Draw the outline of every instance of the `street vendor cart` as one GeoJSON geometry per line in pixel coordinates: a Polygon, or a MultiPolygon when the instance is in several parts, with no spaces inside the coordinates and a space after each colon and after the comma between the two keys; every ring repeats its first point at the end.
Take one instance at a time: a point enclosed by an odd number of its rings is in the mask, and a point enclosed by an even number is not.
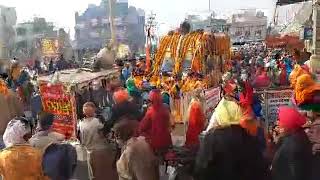
{"type": "Polygon", "coordinates": [[[90,152],[76,140],[77,134],[77,121],[83,117],[82,111],[82,107],[85,102],[90,101],[95,103],[99,110],[111,105],[110,98],[106,89],[107,82],[119,79],[118,70],[106,70],[98,72],[93,72],[88,69],[72,69],[58,72],[53,75],[39,77],[38,80],[43,109],[45,111],[54,114],[55,118],[52,127],[52,131],[57,138],[67,140],[65,141],[76,148],[78,162],[74,174],[73,179],[80,179],[84,177],[88,177],[88,179],[92,179],[93,173],[90,161],[90,152]]]}

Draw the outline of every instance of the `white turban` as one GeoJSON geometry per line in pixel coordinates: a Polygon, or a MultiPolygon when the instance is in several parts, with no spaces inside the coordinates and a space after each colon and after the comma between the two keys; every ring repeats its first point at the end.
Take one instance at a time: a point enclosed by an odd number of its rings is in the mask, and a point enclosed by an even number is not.
{"type": "Polygon", "coordinates": [[[24,138],[25,135],[29,133],[31,133],[31,127],[22,122],[21,120],[14,118],[8,124],[3,136],[3,140],[6,147],[9,147],[18,144],[25,144],[26,142],[26,140],[24,138]]]}

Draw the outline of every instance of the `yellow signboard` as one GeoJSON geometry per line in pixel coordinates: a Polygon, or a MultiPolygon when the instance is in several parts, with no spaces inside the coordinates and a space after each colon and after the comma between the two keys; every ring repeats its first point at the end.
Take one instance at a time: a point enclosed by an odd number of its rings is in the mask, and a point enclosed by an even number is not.
{"type": "Polygon", "coordinates": [[[129,55],[130,51],[130,50],[129,46],[124,44],[120,44],[118,47],[117,59],[118,58],[123,58],[129,55]]]}
{"type": "Polygon", "coordinates": [[[43,55],[53,55],[57,53],[58,47],[58,41],[54,39],[42,39],[41,43],[42,51],[43,55]]]}

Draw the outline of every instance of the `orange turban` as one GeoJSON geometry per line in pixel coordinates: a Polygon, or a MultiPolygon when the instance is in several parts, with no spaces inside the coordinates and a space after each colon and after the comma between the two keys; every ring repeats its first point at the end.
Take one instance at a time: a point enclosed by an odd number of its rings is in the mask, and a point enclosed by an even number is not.
{"type": "Polygon", "coordinates": [[[291,85],[292,89],[293,87],[294,89],[297,82],[298,77],[304,74],[309,74],[308,71],[301,67],[302,66],[296,65],[294,69],[291,73],[289,78],[291,85]]]}
{"type": "Polygon", "coordinates": [[[114,92],[113,98],[114,96],[114,100],[117,104],[127,101],[129,99],[129,95],[127,91],[122,89],[119,89],[121,90],[116,90],[118,91],[114,92]]]}
{"type": "Polygon", "coordinates": [[[307,74],[303,74],[297,78],[297,81],[295,87],[295,99],[297,102],[297,104],[300,104],[310,100],[312,100],[315,91],[320,91],[320,84],[315,82],[311,76],[312,75],[307,74]]]}

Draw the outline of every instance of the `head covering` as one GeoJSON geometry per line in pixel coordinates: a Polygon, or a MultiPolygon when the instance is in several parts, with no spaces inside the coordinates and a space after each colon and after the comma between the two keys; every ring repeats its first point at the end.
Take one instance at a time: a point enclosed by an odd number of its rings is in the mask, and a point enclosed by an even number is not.
{"type": "Polygon", "coordinates": [[[121,90],[116,90],[118,91],[114,92],[113,98],[114,96],[114,100],[117,104],[127,101],[129,99],[129,95],[127,91],[122,89],[119,89],[121,90]]]}
{"type": "Polygon", "coordinates": [[[295,86],[295,99],[297,103],[297,104],[301,104],[307,101],[311,101],[316,91],[320,91],[320,83],[316,83],[315,81],[310,74],[304,74],[300,76],[297,79],[295,86]]]}
{"type": "Polygon", "coordinates": [[[160,90],[154,89],[156,90],[152,90],[149,95],[149,100],[151,101],[152,105],[161,105],[163,103],[161,94],[160,90]]]}
{"type": "Polygon", "coordinates": [[[279,121],[279,126],[286,129],[287,130],[295,130],[301,128],[306,122],[306,118],[301,114],[294,108],[293,107],[281,106],[279,109],[279,117],[278,115],[279,121]]]}
{"type": "Polygon", "coordinates": [[[162,94],[162,98],[163,102],[164,103],[168,105],[170,105],[170,96],[167,92],[163,92],[162,94]]]}
{"type": "Polygon", "coordinates": [[[233,81],[231,81],[231,80],[227,82],[223,87],[223,89],[226,95],[230,95],[234,94],[237,86],[236,85],[233,81]]]}
{"type": "Polygon", "coordinates": [[[133,97],[140,96],[141,94],[139,90],[140,89],[136,89],[138,88],[136,87],[134,79],[131,77],[126,81],[127,92],[128,90],[129,95],[133,97]]]}
{"type": "Polygon", "coordinates": [[[227,100],[224,98],[222,98],[215,110],[216,117],[217,121],[217,124],[220,126],[224,126],[237,125],[239,124],[243,114],[242,113],[241,107],[236,102],[227,100]]]}
{"type": "Polygon", "coordinates": [[[291,73],[289,77],[289,78],[291,85],[292,89],[293,87],[294,89],[297,82],[298,77],[304,74],[308,74],[308,71],[307,71],[300,66],[298,65],[297,64],[291,73]]]}
{"type": "Polygon", "coordinates": [[[26,143],[24,136],[29,133],[31,133],[31,128],[29,124],[27,123],[27,119],[25,123],[23,120],[17,118],[13,118],[8,124],[3,136],[3,140],[6,147],[9,147],[18,144],[22,144],[26,143]]]}
{"type": "Polygon", "coordinates": [[[257,88],[268,87],[270,85],[271,81],[267,74],[267,72],[263,71],[261,75],[256,76],[256,77],[253,84],[255,85],[253,86],[257,88]]]}

